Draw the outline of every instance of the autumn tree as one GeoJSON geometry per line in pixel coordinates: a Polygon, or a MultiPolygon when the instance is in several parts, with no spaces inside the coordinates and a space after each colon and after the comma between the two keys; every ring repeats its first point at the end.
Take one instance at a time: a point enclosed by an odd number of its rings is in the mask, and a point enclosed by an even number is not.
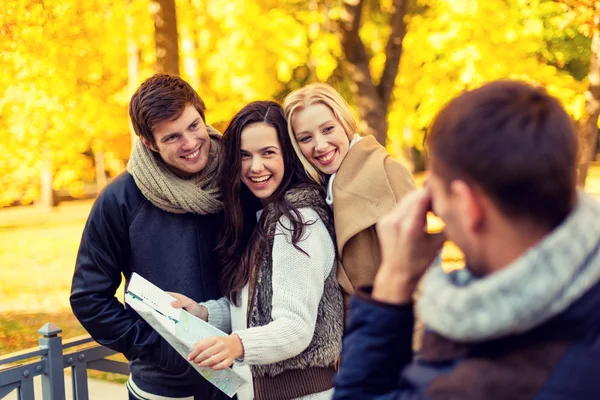
{"type": "Polygon", "coordinates": [[[156,57],[156,71],[159,73],[170,73],[179,75],[179,53],[176,5],[175,0],[151,0],[150,5],[154,21],[155,35],[156,57]]]}
{"type": "Polygon", "coordinates": [[[0,206],[18,200],[27,203],[40,197],[40,182],[43,177],[54,190],[67,189],[74,194],[83,194],[85,185],[95,181],[94,152],[104,152],[105,169],[113,172],[122,170],[123,151],[129,152],[126,112],[120,97],[126,82],[126,51],[121,0],[92,1],[64,0],[58,2],[26,0],[9,0],[0,10],[0,62],[4,72],[0,78],[0,132],[0,151],[4,156],[0,158],[0,182],[3,189],[0,193],[0,206]],[[111,31],[110,40],[102,33],[111,31]]]}
{"type": "Polygon", "coordinates": [[[423,136],[433,117],[448,100],[462,91],[493,79],[514,78],[541,84],[560,99],[576,121],[583,117],[591,40],[580,33],[584,24],[564,22],[568,5],[552,0],[410,0],[409,4],[399,0],[266,0],[175,0],[177,9],[164,7],[165,0],[6,0],[0,10],[0,94],[0,199],[0,206],[19,200],[26,203],[40,197],[41,170],[51,171],[51,188],[79,195],[106,172],[109,178],[123,171],[131,150],[126,103],[141,81],[154,74],[164,55],[173,53],[178,60],[169,67],[193,85],[207,105],[207,122],[222,130],[237,111],[250,101],[264,99],[281,100],[289,91],[313,81],[329,82],[348,100],[361,122],[361,131],[375,134],[395,156],[402,156],[409,147],[417,160],[424,153],[423,136]],[[163,44],[157,33],[168,25],[170,40],[163,44]]]}
{"type": "Polygon", "coordinates": [[[340,24],[342,32],[342,43],[347,63],[346,67],[352,80],[351,88],[354,95],[361,121],[365,123],[364,133],[375,136],[381,144],[386,145],[388,128],[387,116],[402,53],[402,44],[406,31],[405,17],[408,9],[408,0],[393,0],[389,13],[389,27],[390,32],[385,49],[385,64],[380,77],[374,77],[369,66],[370,57],[360,36],[360,31],[366,0],[344,0],[344,11],[340,19],[340,24]]]}
{"type": "Polygon", "coordinates": [[[582,148],[578,182],[582,187],[585,183],[590,162],[594,159],[598,144],[598,120],[600,116],[600,33],[599,29],[600,23],[600,7],[596,6],[596,16],[595,14],[593,25],[590,69],[588,77],[588,89],[585,94],[585,113],[579,124],[581,133],[582,148]]]}
{"type": "Polygon", "coordinates": [[[575,25],[581,33],[591,38],[591,46],[588,77],[587,75],[588,86],[585,95],[585,110],[578,122],[580,137],[580,150],[578,184],[584,186],[587,175],[589,164],[594,160],[598,145],[598,120],[600,116],[600,2],[593,0],[559,0],[564,7],[565,27],[575,25]]]}
{"type": "MultiPolygon", "coordinates": [[[[545,86],[549,92],[559,98],[574,119],[580,118],[584,103],[583,94],[585,85],[573,77],[570,73],[549,62],[540,53],[540,49],[547,48],[545,18],[553,18],[560,14],[559,10],[550,14],[542,12],[547,6],[545,1],[498,0],[421,0],[421,4],[427,8],[424,12],[410,17],[403,45],[403,55],[401,59],[401,71],[396,80],[393,103],[389,113],[388,149],[396,154],[402,154],[406,147],[415,148],[420,157],[424,154],[423,141],[424,135],[434,116],[450,99],[466,89],[472,89],[488,81],[498,79],[518,79],[545,86]]],[[[556,29],[556,21],[548,21],[548,28],[556,29]]]]}
{"type": "Polygon", "coordinates": [[[209,123],[223,129],[234,114],[250,101],[265,99],[279,100],[281,95],[286,93],[287,82],[295,79],[294,72],[306,63],[309,52],[306,37],[306,26],[296,20],[294,13],[296,8],[278,0],[262,0],[258,3],[244,0],[213,1],[201,0],[190,0],[177,3],[181,12],[178,21],[181,34],[182,77],[197,84],[196,89],[206,103],[207,109],[206,116],[209,123]]]}

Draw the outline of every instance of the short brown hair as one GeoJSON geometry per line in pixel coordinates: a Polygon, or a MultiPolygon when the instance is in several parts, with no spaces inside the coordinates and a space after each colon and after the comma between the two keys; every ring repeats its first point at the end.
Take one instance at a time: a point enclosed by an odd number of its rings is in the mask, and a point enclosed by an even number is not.
{"type": "Polygon", "coordinates": [[[576,168],[578,144],[573,122],[557,99],[547,94],[544,89],[521,82],[504,80],[489,83],[477,89],[463,93],[449,103],[436,117],[428,133],[427,142],[433,161],[433,171],[449,184],[453,179],[461,179],[477,186],[490,196],[508,217],[527,218],[545,227],[553,228],[565,218],[572,208],[576,198],[576,168]]]}
{"type": "Polygon", "coordinates": [[[171,121],[180,117],[186,107],[192,104],[205,122],[205,104],[196,91],[184,80],[178,76],[169,74],[155,74],[142,83],[133,95],[129,104],[129,113],[135,133],[140,137],[155,145],[153,130],[161,121],[171,121]]]}

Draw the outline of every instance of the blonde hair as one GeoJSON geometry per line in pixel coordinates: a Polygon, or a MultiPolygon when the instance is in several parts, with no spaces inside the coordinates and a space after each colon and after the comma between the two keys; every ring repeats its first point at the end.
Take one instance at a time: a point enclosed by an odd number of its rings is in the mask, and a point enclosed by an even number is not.
{"type": "Polygon", "coordinates": [[[294,149],[302,164],[307,174],[317,183],[322,184],[323,180],[322,174],[306,160],[300,149],[292,127],[292,121],[295,111],[301,111],[311,105],[318,104],[322,104],[328,107],[332,112],[344,129],[350,142],[359,129],[356,121],[353,116],[349,105],[339,93],[329,85],[324,83],[313,83],[291,92],[284,100],[283,106],[288,128],[288,132],[294,149]]]}

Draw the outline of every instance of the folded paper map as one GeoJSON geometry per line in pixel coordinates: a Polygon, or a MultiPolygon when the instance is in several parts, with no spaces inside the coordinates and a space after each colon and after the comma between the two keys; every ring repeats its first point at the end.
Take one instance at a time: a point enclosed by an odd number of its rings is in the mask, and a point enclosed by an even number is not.
{"type": "MultiPolygon", "coordinates": [[[[182,309],[177,309],[171,306],[171,302],[176,299],[136,273],[133,273],[127,288],[124,300],[183,357],[187,360],[187,356],[190,352],[194,343],[203,338],[218,336],[227,336],[227,334],[182,309]]],[[[200,367],[194,363],[189,363],[206,379],[230,397],[234,396],[237,391],[246,381],[231,369],[216,370],[206,367],[200,367]]]]}

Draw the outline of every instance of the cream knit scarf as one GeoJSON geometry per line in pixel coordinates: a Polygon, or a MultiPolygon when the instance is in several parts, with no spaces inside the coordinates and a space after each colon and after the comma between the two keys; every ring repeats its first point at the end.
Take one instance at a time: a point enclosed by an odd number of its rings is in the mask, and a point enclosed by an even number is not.
{"type": "Polygon", "coordinates": [[[504,269],[480,279],[472,276],[466,268],[446,275],[439,266],[432,268],[424,278],[421,296],[418,301],[418,314],[428,328],[457,342],[469,343],[485,341],[513,334],[520,334],[538,326],[561,313],[584,294],[600,280],[600,204],[588,195],[579,193],[578,204],[564,222],[532,248],[504,269]]]}
{"type": "Polygon", "coordinates": [[[133,177],[136,184],[146,198],[156,206],[165,211],[178,214],[191,213],[204,215],[218,212],[223,209],[219,184],[219,166],[222,155],[222,150],[220,140],[220,133],[207,125],[207,128],[211,142],[208,163],[199,173],[187,179],[180,178],[166,166],[164,162],[143,144],[141,140],[137,140],[126,169],[133,177]]]}

